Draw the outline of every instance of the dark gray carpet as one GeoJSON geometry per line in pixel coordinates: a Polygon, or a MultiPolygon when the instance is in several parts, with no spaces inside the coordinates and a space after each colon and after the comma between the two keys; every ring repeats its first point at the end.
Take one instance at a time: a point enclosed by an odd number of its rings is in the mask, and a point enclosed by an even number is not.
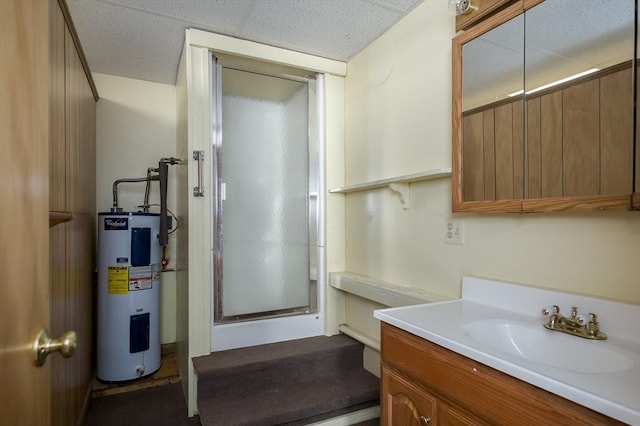
{"type": "Polygon", "coordinates": [[[200,420],[198,416],[191,418],[187,418],[187,409],[185,399],[180,384],[170,384],[137,391],[91,399],[87,416],[86,426],[191,426],[200,425],[200,420]]]}
{"type": "Polygon", "coordinates": [[[379,379],[362,368],[363,345],[344,335],[329,337],[323,336],[214,353],[206,357],[194,358],[194,366],[198,375],[198,407],[202,424],[208,426],[231,426],[300,425],[329,418],[379,404],[379,379]]]}
{"type": "MultiPolygon", "coordinates": [[[[345,361],[349,363],[355,362],[357,367],[362,367],[362,357],[363,345],[342,333],[331,337],[321,336],[283,342],[255,346],[212,353],[207,356],[193,358],[194,367],[198,374],[199,381],[263,370],[268,366],[276,365],[282,368],[284,362],[297,362],[303,357],[305,362],[313,359],[322,358],[328,359],[333,357],[332,362],[344,361],[335,357],[336,353],[343,354],[350,358],[345,361]]],[[[324,367],[331,367],[326,363],[324,367]]]]}

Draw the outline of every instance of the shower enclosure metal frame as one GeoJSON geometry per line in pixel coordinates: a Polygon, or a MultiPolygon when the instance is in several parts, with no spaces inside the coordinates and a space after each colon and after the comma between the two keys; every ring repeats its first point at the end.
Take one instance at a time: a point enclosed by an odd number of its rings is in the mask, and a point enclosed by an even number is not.
{"type": "Polygon", "coordinates": [[[324,243],[325,239],[324,218],[325,195],[324,168],[324,75],[319,74],[309,78],[244,69],[225,65],[226,68],[307,83],[315,81],[315,132],[310,127],[308,139],[309,159],[308,171],[312,168],[311,159],[315,158],[316,177],[316,187],[312,189],[307,184],[307,220],[314,215],[316,224],[308,224],[314,227],[316,260],[315,289],[311,284],[310,275],[310,291],[315,290],[315,295],[309,294],[309,306],[291,308],[229,317],[222,314],[223,247],[220,236],[223,232],[223,218],[220,173],[222,169],[222,67],[212,53],[210,67],[212,147],[211,185],[212,189],[212,268],[212,315],[211,350],[215,351],[324,334],[324,304],[325,260],[324,243]],[[312,198],[315,198],[315,212],[310,212],[312,198]],[[311,152],[314,142],[316,153],[311,152]]]}
{"type": "MultiPolygon", "coordinates": [[[[299,335],[337,333],[341,317],[342,294],[328,290],[326,271],[330,260],[333,268],[343,269],[344,242],[342,238],[344,214],[343,197],[324,198],[325,186],[344,186],[344,104],[346,63],[191,28],[185,31],[185,44],[180,61],[176,83],[177,127],[176,153],[178,157],[188,159],[188,164],[177,169],[176,176],[179,188],[176,212],[181,219],[181,226],[176,234],[177,253],[176,258],[176,356],[183,389],[187,398],[187,409],[190,416],[197,413],[197,377],[193,369],[192,358],[207,355],[221,346],[227,334],[231,334],[236,324],[213,327],[212,230],[213,224],[211,174],[213,155],[214,128],[212,124],[212,52],[277,66],[281,66],[317,73],[319,109],[321,124],[318,128],[321,158],[322,163],[324,153],[334,159],[325,174],[325,164],[320,164],[319,195],[320,215],[318,238],[318,255],[321,266],[318,271],[319,313],[241,323],[262,323],[262,334],[286,338],[290,336],[275,336],[281,328],[300,329],[299,335]],[[325,248],[324,229],[331,230],[331,255],[325,248]],[[204,152],[204,158],[199,161],[192,160],[195,152],[204,152]],[[194,186],[200,189],[197,195],[193,193],[194,186]],[[331,208],[330,213],[324,205],[325,201],[331,208]],[[294,323],[279,320],[297,319],[294,323]]],[[[245,341],[234,344],[252,344],[245,341]]],[[[262,342],[259,337],[252,343],[262,342]]]]}

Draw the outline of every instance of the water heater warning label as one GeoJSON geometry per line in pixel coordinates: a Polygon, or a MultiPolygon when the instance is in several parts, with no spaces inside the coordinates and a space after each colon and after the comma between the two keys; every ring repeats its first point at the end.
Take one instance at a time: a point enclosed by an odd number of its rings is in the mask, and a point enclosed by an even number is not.
{"type": "Polygon", "coordinates": [[[107,283],[107,294],[127,294],[129,287],[129,266],[108,266],[107,283]]]}
{"type": "Polygon", "coordinates": [[[150,265],[148,266],[130,267],[129,271],[128,286],[128,290],[131,291],[144,290],[151,289],[156,276],[155,269],[155,265],[150,265]]]}

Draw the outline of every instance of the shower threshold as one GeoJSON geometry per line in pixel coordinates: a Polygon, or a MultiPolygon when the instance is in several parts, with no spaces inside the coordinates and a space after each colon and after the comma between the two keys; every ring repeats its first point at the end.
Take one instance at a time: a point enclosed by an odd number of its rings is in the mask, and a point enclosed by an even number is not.
{"type": "Polygon", "coordinates": [[[215,325],[247,321],[252,321],[286,316],[306,314],[311,314],[316,312],[312,312],[309,306],[298,307],[252,313],[246,314],[223,316],[215,321],[215,325]]]}
{"type": "Polygon", "coordinates": [[[245,347],[324,335],[324,315],[320,313],[305,313],[297,314],[291,313],[274,317],[215,324],[211,328],[211,352],[245,347]]]}

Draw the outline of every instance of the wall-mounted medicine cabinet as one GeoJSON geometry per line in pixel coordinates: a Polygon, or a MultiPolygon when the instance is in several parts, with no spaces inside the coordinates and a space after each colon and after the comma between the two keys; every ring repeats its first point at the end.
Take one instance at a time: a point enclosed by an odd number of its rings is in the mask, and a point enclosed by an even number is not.
{"type": "Polygon", "coordinates": [[[540,212],[570,210],[640,209],[639,149],[637,141],[635,99],[637,29],[635,25],[635,0],[606,0],[586,3],[582,0],[520,0],[453,38],[453,212],[540,212]]]}

